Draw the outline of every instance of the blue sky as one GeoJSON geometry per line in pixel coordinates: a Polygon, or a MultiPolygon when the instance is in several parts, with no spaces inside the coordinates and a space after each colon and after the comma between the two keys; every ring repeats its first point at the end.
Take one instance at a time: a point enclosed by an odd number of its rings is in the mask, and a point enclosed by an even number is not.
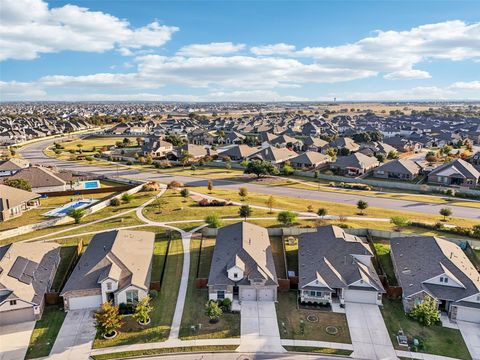
{"type": "Polygon", "coordinates": [[[16,100],[118,100],[249,101],[329,100],[335,97],[342,100],[441,100],[480,99],[480,2],[476,1],[230,1],[78,1],[0,0],[0,99],[5,101],[16,100]]]}

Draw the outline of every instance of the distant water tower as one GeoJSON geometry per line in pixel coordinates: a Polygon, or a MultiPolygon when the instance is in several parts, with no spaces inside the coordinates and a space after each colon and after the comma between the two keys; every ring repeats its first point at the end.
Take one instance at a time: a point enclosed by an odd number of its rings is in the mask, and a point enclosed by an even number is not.
{"type": "Polygon", "coordinates": [[[336,100],[336,97],[334,97],[333,101],[335,104],[336,100]]]}

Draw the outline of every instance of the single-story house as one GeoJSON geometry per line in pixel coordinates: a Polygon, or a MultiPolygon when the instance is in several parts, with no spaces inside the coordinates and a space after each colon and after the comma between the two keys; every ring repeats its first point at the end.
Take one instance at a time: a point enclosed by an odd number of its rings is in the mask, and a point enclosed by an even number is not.
{"type": "Polygon", "coordinates": [[[142,147],[142,151],[144,155],[149,155],[156,158],[161,158],[165,157],[167,153],[173,151],[173,145],[169,142],[159,137],[158,138],[154,137],[147,137],[142,147]]]}
{"type": "Polygon", "coordinates": [[[13,175],[8,177],[8,179],[21,179],[25,180],[29,183],[31,187],[33,192],[38,193],[59,192],[66,191],[68,187],[66,181],[49,169],[44,167],[36,166],[32,166],[27,168],[22,169],[13,175]]]}
{"type": "Polygon", "coordinates": [[[241,301],[276,301],[278,284],[271,245],[267,229],[247,222],[239,222],[219,229],[216,239],[208,281],[209,300],[222,300],[226,298],[232,299],[237,298],[241,301]]]}
{"type": "Polygon", "coordinates": [[[0,221],[6,221],[12,218],[20,216],[26,211],[39,205],[39,201],[40,195],[35,193],[23,190],[0,184],[0,221]]]}
{"type": "Polygon", "coordinates": [[[480,274],[460,247],[455,243],[439,238],[431,236],[408,236],[391,239],[391,256],[396,276],[403,292],[402,297],[403,306],[406,313],[410,312],[415,304],[421,303],[426,296],[430,297],[437,301],[439,310],[446,312],[452,321],[459,320],[480,323],[480,274]]]}
{"type": "Polygon", "coordinates": [[[60,294],[64,300],[64,309],[71,310],[97,308],[107,301],[111,301],[116,305],[123,303],[135,303],[148,295],[150,284],[152,260],[155,234],[151,232],[122,230],[115,230],[97,234],[93,237],[72,273],[60,294]]]}
{"type": "Polygon", "coordinates": [[[0,163],[0,177],[13,175],[22,169],[27,168],[31,165],[30,164],[29,162],[23,159],[15,158],[11,158],[0,163]]]}
{"type": "Polygon", "coordinates": [[[471,188],[476,187],[479,182],[480,176],[480,172],[471,164],[462,159],[458,159],[440,166],[429,173],[428,178],[428,184],[435,184],[447,186],[454,186],[469,187],[471,188]]]}
{"type": "Polygon", "coordinates": [[[310,136],[304,140],[304,144],[303,149],[305,151],[309,150],[312,151],[321,152],[328,148],[328,142],[320,138],[315,138],[310,136]]]}
{"type": "Polygon", "coordinates": [[[250,146],[245,144],[241,144],[232,147],[224,151],[219,153],[219,157],[223,158],[228,156],[231,160],[236,161],[241,161],[245,159],[249,156],[257,152],[258,152],[258,148],[254,147],[250,147],[250,146]]]}
{"type": "Polygon", "coordinates": [[[335,301],[340,303],[351,302],[376,304],[381,305],[382,301],[382,295],[385,291],[372,263],[373,254],[367,242],[356,236],[347,233],[337,226],[329,225],[316,228],[317,232],[310,232],[299,235],[298,244],[298,258],[299,278],[298,289],[301,302],[305,302],[330,304],[335,301]]]}
{"type": "Polygon", "coordinates": [[[358,144],[352,139],[348,137],[341,137],[329,143],[330,147],[336,148],[339,150],[343,148],[347,149],[351,152],[355,152],[359,150],[360,149],[360,145],[358,144]]]}
{"type": "Polygon", "coordinates": [[[271,146],[269,146],[258,151],[247,157],[248,160],[262,160],[271,162],[273,164],[280,164],[288,160],[289,160],[298,155],[296,152],[287,148],[278,148],[271,146]]]}
{"type": "Polygon", "coordinates": [[[299,169],[314,169],[331,161],[330,156],[317,152],[312,151],[308,151],[295,157],[289,160],[292,167],[299,169]]]}
{"type": "Polygon", "coordinates": [[[14,243],[6,245],[0,247],[0,325],[6,325],[39,320],[42,315],[45,303],[44,299],[45,293],[50,291],[60,260],[60,245],[52,242],[34,242],[32,243],[14,243]]]}
{"type": "Polygon", "coordinates": [[[388,179],[407,180],[411,180],[415,178],[420,174],[421,168],[418,164],[411,160],[407,159],[398,159],[386,163],[382,165],[375,169],[373,173],[374,177],[388,179]]]}
{"type": "Polygon", "coordinates": [[[370,157],[358,152],[357,153],[351,154],[347,156],[339,156],[334,163],[330,164],[330,168],[337,170],[341,173],[347,175],[354,176],[358,176],[364,174],[378,166],[380,164],[378,160],[374,157],[370,157]]]}

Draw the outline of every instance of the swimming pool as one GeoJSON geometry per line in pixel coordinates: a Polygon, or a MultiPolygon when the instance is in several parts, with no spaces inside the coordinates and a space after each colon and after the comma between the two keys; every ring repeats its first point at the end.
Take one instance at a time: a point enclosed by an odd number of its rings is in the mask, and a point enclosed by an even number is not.
{"type": "Polygon", "coordinates": [[[84,181],[83,184],[83,188],[86,189],[93,189],[100,188],[100,182],[98,180],[94,180],[92,181],[84,181]]]}
{"type": "Polygon", "coordinates": [[[82,199],[80,200],[72,201],[60,207],[47,212],[42,215],[46,216],[55,217],[62,217],[67,215],[70,210],[75,209],[79,209],[84,208],[98,201],[99,200],[93,199],[82,199]]]}

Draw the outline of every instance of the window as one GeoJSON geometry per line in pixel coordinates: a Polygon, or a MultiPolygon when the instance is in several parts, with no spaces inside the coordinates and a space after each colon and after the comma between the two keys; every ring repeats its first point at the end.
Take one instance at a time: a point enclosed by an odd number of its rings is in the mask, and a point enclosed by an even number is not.
{"type": "Polygon", "coordinates": [[[107,290],[111,290],[112,288],[112,284],[109,282],[108,281],[106,285],[107,289],[107,290]]]}
{"type": "Polygon", "coordinates": [[[13,306],[17,304],[17,301],[15,300],[10,300],[10,305],[13,306]]]}
{"type": "Polygon", "coordinates": [[[440,278],[440,282],[443,283],[448,283],[448,277],[445,277],[441,276],[440,278]]]}
{"type": "Polygon", "coordinates": [[[238,278],[238,273],[234,273],[233,276],[235,279],[238,278]]]}
{"type": "Polygon", "coordinates": [[[126,296],[127,304],[130,303],[137,303],[138,301],[138,291],[136,290],[131,290],[126,292],[126,296]]]}
{"type": "Polygon", "coordinates": [[[220,290],[218,291],[217,292],[217,300],[224,300],[225,298],[225,291],[221,290],[220,290]]]}

